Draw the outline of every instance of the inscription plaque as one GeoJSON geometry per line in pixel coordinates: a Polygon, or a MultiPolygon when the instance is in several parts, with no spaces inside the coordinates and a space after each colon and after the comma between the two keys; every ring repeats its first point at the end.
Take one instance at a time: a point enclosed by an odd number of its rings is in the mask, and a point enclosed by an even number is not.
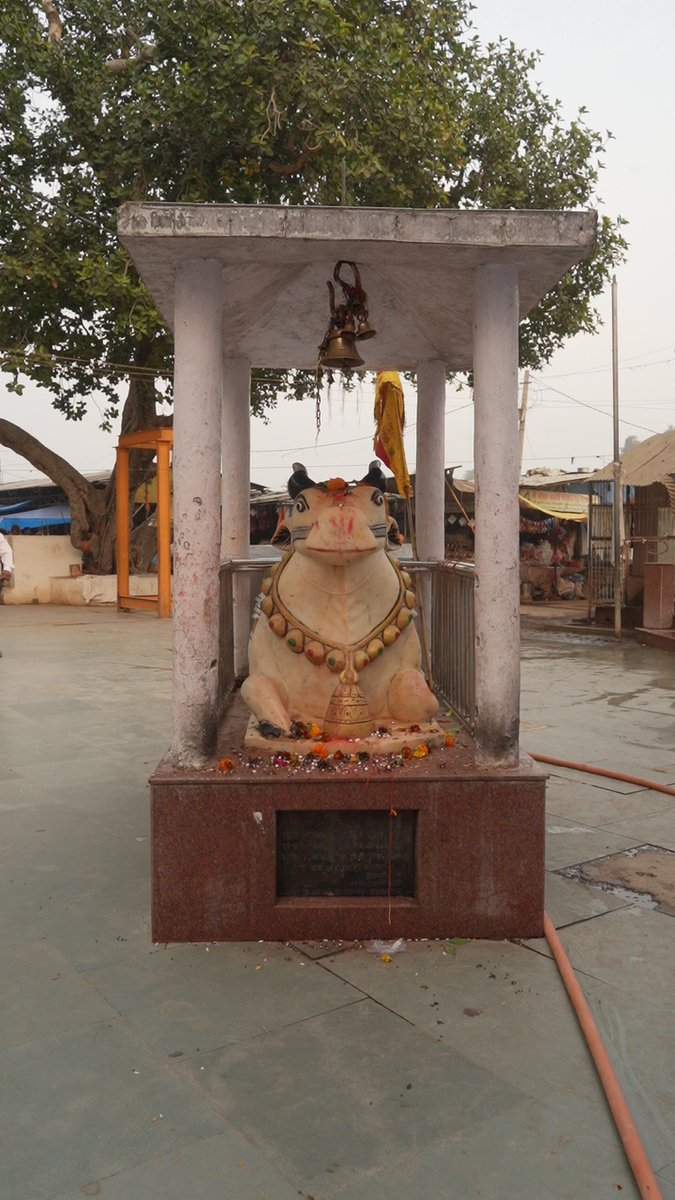
{"type": "Polygon", "coordinates": [[[277,897],[327,896],[398,896],[413,897],[415,893],[415,845],[417,812],[409,810],[401,811],[393,818],[387,810],[277,811],[277,897]]]}

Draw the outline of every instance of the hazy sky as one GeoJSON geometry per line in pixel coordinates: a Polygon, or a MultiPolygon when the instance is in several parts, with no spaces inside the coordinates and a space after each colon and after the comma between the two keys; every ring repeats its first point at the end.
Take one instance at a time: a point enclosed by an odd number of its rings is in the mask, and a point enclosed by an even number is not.
{"type": "MultiPolygon", "coordinates": [[[[569,119],[584,104],[590,126],[615,134],[606,152],[599,190],[604,212],[630,221],[624,232],[630,244],[628,261],[618,272],[621,442],[631,433],[643,439],[675,422],[675,307],[672,300],[675,263],[672,210],[674,184],[672,129],[675,112],[675,89],[672,56],[675,39],[675,7],[666,0],[650,0],[638,7],[633,0],[569,0],[563,5],[533,0],[476,0],[474,24],[484,42],[503,34],[523,48],[541,50],[543,57],[535,73],[549,97],[559,98],[569,119]]],[[[523,468],[546,465],[561,469],[602,466],[612,458],[610,291],[598,301],[606,323],[596,336],[579,336],[558,353],[531,384],[523,468]]],[[[330,410],[324,403],[321,435],[316,445],[313,402],[278,408],[268,425],[253,420],[251,479],[275,488],[283,486],[298,455],[320,479],[336,473],[353,477],[364,471],[372,455],[372,384],[368,382],[342,400],[336,387],[330,410]]],[[[100,432],[96,403],[84,423],[65,422],[38,391],[27,388],[22,399],[6,395],[0,382],[0,415],[25,427],[83,471],[102,470],[113,465],[116,436],[100,432]]],[[[473,466],[471,397],[448,388],[446,407],[446,465],[473,466]]],[[[30,465],[0,446],[0,471],[3,483],[32,476],[30,465]]],[[[415,396],[408,387],[406,445],[411,468],[415,463],[415,396]]]]}

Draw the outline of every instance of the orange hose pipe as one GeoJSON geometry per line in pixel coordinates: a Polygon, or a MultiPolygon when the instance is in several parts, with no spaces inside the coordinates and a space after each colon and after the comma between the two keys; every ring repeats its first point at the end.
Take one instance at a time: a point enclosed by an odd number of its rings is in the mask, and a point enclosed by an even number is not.
{"type": "Polygon", "coordinates": [[[568,768],[585,773],[591,773],[634,784],[644,788],[675,796],[675,787],[639,777],[599,767],[528,752],[530,757],[536,761],[551,765],[568,768]]]}
{"type": "Polygon", "coordinates": [[[622,1092],[620,1085],[585,997],[553,924],[545,911],[544,916],[544,931],[594,1062],[628,1161],[636,1181],[642,1200],[664,1200],[650,1165],[643,1145],[622,1092]]]}

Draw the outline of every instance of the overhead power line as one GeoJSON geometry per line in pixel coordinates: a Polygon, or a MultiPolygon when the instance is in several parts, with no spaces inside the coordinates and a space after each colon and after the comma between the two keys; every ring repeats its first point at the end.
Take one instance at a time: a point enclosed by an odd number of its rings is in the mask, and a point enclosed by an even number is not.
{"type": "MultiPolygon", "coordinates": [[[[536,380],[542,387],[563,396],[577,404],[607,417],[612,417],[612,413],[606,410],[587,403],[561,390],[546,384],[540,378],[536,380]]],[[[620,423],[654,434],[658,432],[650,428],[620,418],[620,423]]]]}

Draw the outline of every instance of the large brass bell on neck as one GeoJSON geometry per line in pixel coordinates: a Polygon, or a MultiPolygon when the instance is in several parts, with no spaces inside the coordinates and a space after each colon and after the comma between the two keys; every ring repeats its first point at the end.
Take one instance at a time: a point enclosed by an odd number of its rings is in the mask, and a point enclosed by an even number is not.
{"type": "Polygon", "coordinates": [[[364,361],[360,356],[356,348],[356,334],[345,329],[332,331],[328,336],[326,347],[319,355],[319,366],[328,370],[332,369],[345,371],[352,370],[364,365],[364,361]]]}

